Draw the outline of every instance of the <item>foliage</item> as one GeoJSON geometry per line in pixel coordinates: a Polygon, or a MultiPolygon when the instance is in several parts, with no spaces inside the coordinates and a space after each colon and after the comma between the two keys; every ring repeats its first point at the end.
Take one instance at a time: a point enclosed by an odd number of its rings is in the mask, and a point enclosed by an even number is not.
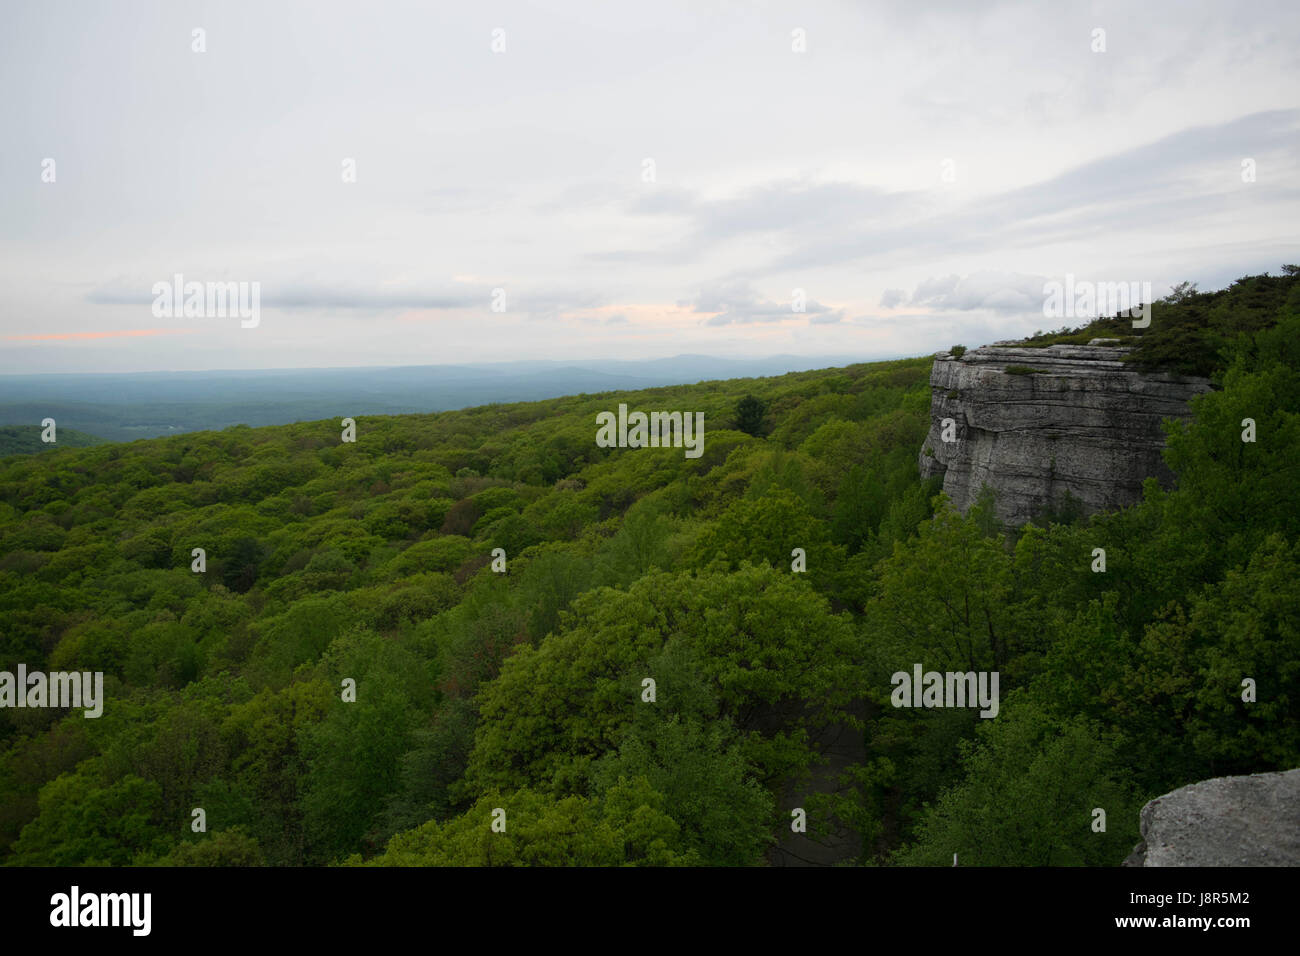
{"type": "Polygon", "coordinates": [[[764,402],[752,395],[747,395],[737,403],[735,411],[736,429],[752,436],[759,437],[763,434],[764,422],[766,407],[764,402]]]}
{"type": "Polygon", "coordinates": [[[1189,289],[1156,304],[1149,331],[1112,318],[1069,333],[1072,338],[1118,332],[1139,343],[1133,359],[1165,369],[1212,372],[1217,388],[1192,401],[1192,419],[1168,424],[1171,489],[1149,482],[1141,503],[1110,515],[1059,510],[1017,530],[999,527],[987,498],[962,515],[916,473],[916,453],[929,426],[931,358],[424,415],[361,418],[356,443],[340,443],[336,420],[199,433],[0,459],[0,669],[103,671],[103,717],[43,708],[0,708],[0,861],[10,865],[289,865],[376,862],[392,865],[752,865],[789,836],[788,793],[825,790],[824,806],[863,839],[862,863],[1112,865],[1129,849],[1140,802],[1206,776],[1288,769],[1300,764],[1300,515],[1293,496],[1300,465],[1300,269],[1206,294],[1189,289]],[[632,408],[701,410],[708,424],[704,450],[598,448],[595,416],[625,402],[632,408]],[[970,708],[894,708],[890,676],[924,669],[999,672],[1000,716],[984,721],[970,708]],[[823,745],[837,736],[853,743],[832,772],[823,745]],[[192,808],[205,808],[209,833],[189,830],[192,808]],[[764,412],[740,422],[737,407],[752,396],[764,412]],[[1096,807],[1107,811],[1105,834],[1089,826],[1096,807]],[[1105,574],[1091,570],[1097,547],[1108,555],[1105,574]],[[504,833],[490,827],[496,808],[507,811],[504,833]]]}
{"type": "Polygon", "coordinates": [[[1146,368],[1187,375],[1212,376],[1231,365],[1231,348],[1243,338],[1273,326],[1287,310],[1294,313],[1299,290],[1293,266],[1282,266],[1282,276],[1259,275],[1243,277],[1226,288],[1212,292],[1197,292],[1195,283],[1183,282],[1171,288],[1169,295],[1150,304],[1150,324],[1136,329],[1130,316],[1101,317],[1076,328],[1064,328],[1051,333],[1037,333],[1020,343],[1033,348],[1056,344],[1084,344],[1097,337],[1120,338],[1120,345],[1133,346],[1133,352],[1124,358],[1146,368]]]}
{"type": "Polygon", "coordinates": [[[105,443],[106,439],[73,429],[65,428],[57,428],[55,435],[57,441],[50,443],[42,441],[41,436],[45,429],[38,425],[0,425],[0,457],[17,454],[30,454],[53,451],[63,448],[82,448],[105,443]]]}
{"type": "Polygon", "coordinates": [[[1138,814],[1141,803],[1124,779],[1111,745],[1080,719],[1057,725],[1032,706],[1010,698],[1000,719],[984,722],[974,740],[960,742],[964,775],[961,783],[944,792],[918,828],[918,841],[899,852],[895,861],[904,865],[950,865],[955,855],[959,865],[982,866],[1017,865],[1115,865],[1139,839],[1138,814]],[[1092,829],[1096,809],[1105,811],[1105,832],[1092,829]]]}
{"type": "Polygon", "coordinates": [[[663,811],[664,798],[651,789],[643,777],[632,781],[621,780],[598,800],[578,796],[556,797],[527,790],[486,794],[462,815],[443,824],[432,822],[394,838],[385,853],[373,860],[372,865],[397,866],[548,866],[689,865],[699,862],[690,851],[681,851],[677,823],[663,811]],[[493,819],[504,821],[504,832],[492,830],[493,819]]]}

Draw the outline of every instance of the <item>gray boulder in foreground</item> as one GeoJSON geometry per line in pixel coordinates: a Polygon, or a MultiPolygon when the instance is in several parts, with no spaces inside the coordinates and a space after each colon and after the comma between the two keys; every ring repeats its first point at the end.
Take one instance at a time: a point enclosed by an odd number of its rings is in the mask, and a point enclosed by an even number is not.
{"type": "Polygon", "coordinates": [[[1300,866],[1300,768],[1283,772],[1216,778],[1183,787],[1148,802],[1141,811],[1140,824],[1143,841],[1124,862],[1124,866],[1300,866]]]}

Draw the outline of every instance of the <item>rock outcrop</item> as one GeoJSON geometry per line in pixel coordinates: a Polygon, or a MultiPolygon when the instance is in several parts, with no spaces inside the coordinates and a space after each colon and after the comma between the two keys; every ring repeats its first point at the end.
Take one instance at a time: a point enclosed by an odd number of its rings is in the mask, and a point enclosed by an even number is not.
{"type": "Polygon", "coordinates": [[[1147,803],[1139,814],[1143,841],[1124,862],[1124,866],[1300,866],[1300,768],[1284,772],[1217,778],[1186,786],[1147,803]]]}
{"type": "Polygon", "coordinates": [[[1036,348],[996,345],[970,350],[960,356],[937,354],[931,374],[931,428],[918,458],[922,478],[942,475],[944,491],[963,512],[976,501],[986,483],[996,494],[998,519],[1016,526],[1046,512],[1068,508],[1072,499],[1083,513],[1117,509],[1139,500],[1144,480],[1151,476],[1167,484],[1172,477],[1160,456],[1164,445],[1162,419],[1190,417],[1189,399],[1212,388],[1208,380],[1143,371],[1119,360],[1129,349],[1101,344],[1036,348]]]}

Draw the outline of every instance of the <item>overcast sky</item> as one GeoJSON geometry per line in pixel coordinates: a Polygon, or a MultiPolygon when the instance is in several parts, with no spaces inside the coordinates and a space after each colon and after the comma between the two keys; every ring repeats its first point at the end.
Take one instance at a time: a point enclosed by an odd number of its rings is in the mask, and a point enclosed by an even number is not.
{"type": "Polygon", "coordinates": [[[1300,259],[1300,3],[1286,2],[986,3],[975,0],[889,3],[591,2],[4,2],[0,41],[0,373],[416,364],[546,358],[804,355],[898,356],[1007,338],[1061,325],[1042,317],[1044,281],[1150,281],[1157,296],[1187,278],[1208,289],[1300,259]],[[155,317],[153,286],[179,273],[188,281],[259,282],[260,324],[244,329],[237,317],[155,317]],[[505,312],[493,312],[493,289],[504,289],[505,312]],[[796,288],[806,296],[805,312],[791,311],[796,288]]]}

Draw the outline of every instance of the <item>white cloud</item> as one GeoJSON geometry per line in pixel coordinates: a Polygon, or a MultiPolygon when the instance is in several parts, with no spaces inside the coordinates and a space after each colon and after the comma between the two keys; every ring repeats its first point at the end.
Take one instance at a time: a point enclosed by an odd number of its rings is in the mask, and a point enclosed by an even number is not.
{"type": "Polygon", "coordinates": [[[928,279],[918,285],[910,301],[911,306],[921,306],[940,311],[962,311],[987,310],[997,313],[1014,314],[1041,311],[1043,300],[1043,285],[1047,280],[1041,276],[993,272],[982,272],[962,277],[954,275],[928,279]]]}
{"type": "Polygon", "coordinates": [[[886,289],[882,294],[878,305],[882,308],[892,309],[904,303],[907,299],[907,294],[905,290],[901,289],[886,289]]]}

